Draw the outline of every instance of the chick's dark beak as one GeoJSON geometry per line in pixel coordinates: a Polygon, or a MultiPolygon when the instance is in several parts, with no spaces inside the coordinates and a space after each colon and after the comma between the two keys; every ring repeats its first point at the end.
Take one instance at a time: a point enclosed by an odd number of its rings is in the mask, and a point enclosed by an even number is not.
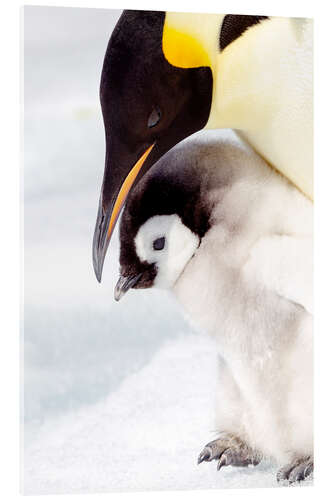
{"type": "Polygon", "coordinates": [[[111,237],[122,208],[129,192],[148,156],[156,143],[154,143],[148,147],[128,173],[126,177],[118,188],[118,194],[112,199],[115,200],[110,202],[105,206],[103,203],[103,187],[100,199],[93,241],[93,262],[95,274],[98,281],[101,281],[103,266],[105,257],[111,237]]]}
{"type": "Polygon", "coordinates": [[[118,301],[121,299],[124,294],[138,282],[142,275],[142,273],[139,273],[141,274],[130,276],[120,276],[115,288],[114,295],[115,300],[118,301]]]}

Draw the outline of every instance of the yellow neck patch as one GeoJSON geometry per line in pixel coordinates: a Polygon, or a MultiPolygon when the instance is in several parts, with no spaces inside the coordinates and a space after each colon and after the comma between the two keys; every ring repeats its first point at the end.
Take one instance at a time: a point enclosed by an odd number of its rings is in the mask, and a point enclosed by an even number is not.
{"type": "Polygon", "coordinates": [[[168,62],[176,67],[185,68],[192,68],[204,66],[211,66],[210,60],[207,52],[199,41],[193,36],[187,33],[168,26],[166,22],[163,30],[162,45],[163,53],[168,62]]]}

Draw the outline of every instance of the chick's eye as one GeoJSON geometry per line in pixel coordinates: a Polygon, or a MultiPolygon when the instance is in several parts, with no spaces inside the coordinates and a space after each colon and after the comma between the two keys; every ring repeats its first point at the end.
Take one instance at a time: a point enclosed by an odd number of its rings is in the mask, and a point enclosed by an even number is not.
{"type": "Polygon", "coordinates": [[[154,108],[150,115],[148,119],[148,127],[151,128],[157,125],[159,122],[161,118],[161,112],[159,108],[157,107],[155,108],[154,108]]]}
{"type": "Polygon", "coordinates": [[[153,246],[154,250],[162,250],[164,248],[165,244],[165,237],[162,237],[155,240],[154,239],[153,246]]]}

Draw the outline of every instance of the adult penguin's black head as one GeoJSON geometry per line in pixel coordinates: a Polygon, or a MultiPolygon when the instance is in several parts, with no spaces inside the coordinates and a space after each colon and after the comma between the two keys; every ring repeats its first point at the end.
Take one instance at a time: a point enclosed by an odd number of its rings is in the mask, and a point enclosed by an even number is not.
{"type": "Polygon", "coordinates": [[[163,154],[183,139],[204,127],[209,118],[212,95],[212,73],[209,67],[182,68],[171,65],[165,58],[162,48],[162,41],[165,12],[139,11],[124,11],[113,32],[107,48],[101,77],[100,96],[105,128],[106,146],[105,168],[93,243],[93,259],[96,276],[100,282],[106,251],[115,225],[121,209],[131,188],[163,154]]]}

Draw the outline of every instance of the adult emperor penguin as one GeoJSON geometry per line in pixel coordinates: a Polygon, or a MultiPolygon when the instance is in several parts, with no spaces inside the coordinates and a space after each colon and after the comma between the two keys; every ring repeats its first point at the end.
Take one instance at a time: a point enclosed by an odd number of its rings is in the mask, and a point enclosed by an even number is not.
{"type": "Polygon", "coordinates": [[[167,153],[137,185],[128,197],[120,223],[120,277],[115,289],[116,301],[130,288],[161,287],[171,289],[182,305],[188,318],[195,327],[206,332],[215,340],[219,359],[216,418],[217,439],[207,444],[199,455],[198,462],[218,460],[218,469],[226,465],[245,466],[258,463],[263,456],[275,459],[280,465],[277,477],[292,482],[304,479],[313,471],[312,396],[312,203],[282,176],[272,169],[253,151],[232,142],[204,142],[188,140],[167,153]]]}
{"type": "Polygon", "coordinates": [[[145,11],[124,11],[113,32],[107,48],[101,78],[100,94],[106,134],[106,153],[105,168],[93,244],[93,261],[97,280],[101,280],[104,259],[113,229],[131,186],[169,149],[186,137],[203,128],[232,128],[237,130],[256,151],[311,198],[312,188],[312,20],[258,16],[199,14],[145,11]]]}

